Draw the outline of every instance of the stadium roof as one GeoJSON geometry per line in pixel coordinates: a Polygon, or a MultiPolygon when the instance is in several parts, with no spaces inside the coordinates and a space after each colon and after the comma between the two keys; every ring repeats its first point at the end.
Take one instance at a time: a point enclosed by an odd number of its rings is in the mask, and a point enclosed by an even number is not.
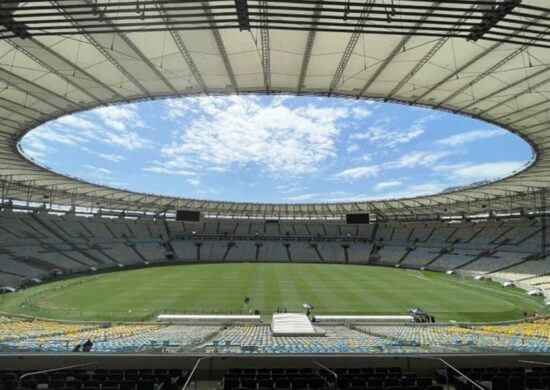
{"type": "Polygon", "coordinates": [[[183,208],[199,209],[207,213],[242,216],[336,216],[351,212],[369,211],[383,214],[467,212],[532,206],[537,191],[550,187],[550,98],[550,11],[543,0],[466,1],[384,0],[350,1],[232,0],[190,1],[168,0],[33,0],[23,2],[5,1],[0,4],[0,171],[3,198],[17,198],[30,201],[158,212],[183,208]],[[478,118],[501,126],[523,137],[537,152],[531,167],[508,178],[477,187],[443,194],[396,200],[327,204],[262,204],[184,199],[136,193],[92,184],[54,173],[24,158],[17,149],[17,141],[28,131],[49,120],[98,106],[139,100],[202,94],[243,94],[248,93],[284,93],[376,99],[432,107],[478,118]]]}

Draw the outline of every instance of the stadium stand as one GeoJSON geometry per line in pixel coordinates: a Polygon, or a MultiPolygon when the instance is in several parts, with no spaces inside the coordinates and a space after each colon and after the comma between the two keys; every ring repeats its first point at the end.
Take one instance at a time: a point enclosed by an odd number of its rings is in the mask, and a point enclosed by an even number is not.
{"type": "Polygon", "coordinates": [[[440,255],[440,249],[436,248],[428,247],[422,247],[418,246],[415,250],[411,251],[406,257],[400,265],[412,268],[419,268],[424,266],[428,263],[432,261],[438,256],[440,255]]]}
{"type": "Polygon", "coordinates": [[[509,280],[514,281],[522,280],[530,278],[540,274],[547,273],[550,267],[550,262],[546,259],[541,260],[533,260],[529,261],[500,270],[492,273],[493,276],[509,280]]]}
{"type": "Polygon", "coordinates": [[[383,346],[390,346],[391,341],[383,338],[370,336],[344,327],[323,327],[325,337],[274,337],[269,326],[260,327],[256,326],[234,326],[223,331],[214,338],[213,343],[220,345],[226,344],[239,346],[242,352],[275,353],[327,353],[372,352],[378,350],[383,346]]]}
{"type": "Polygon", "coordinates": [[[508,280],[522,282],[522,286],[548,289],[549,280],[545,277],[550,271],[546,260],[535,259],[541,251],[541,225],[538,219],[452,223],[434,222],[382,223],[376,231],[373,225],[347,225],[338,221],[318,222],[310,225],[299,221],[269,222],[263,221],[249,222],[212,219],[197,223],[167,221],[151,218],[133,219],[78,216],[73,214],[63,215],[7,209],[0,214],[0,227],[6,234],[0,236],[3,241],[1,252],[0,280],[2,287],[18,288],[36,278],[42,280],[61,274],[83,273],[92,270],[168,262],[233,262],[237,261],[288,262],[318,262],[366,264],[377,261],[383,265],[444,271],[452,270],[474,276],[483,275],[499,281],[508,280]]]}
{"type": "Polygon", "coordinates": [[[348,257],[350,263],[367,263],[369,259],[369,255],[372,248],[372,244],[370,243],[358,241],[354,241],[349,243],[349,247],[347,249],[348,257]]]}
{"type": "MultiPolygon", "coordinates": [[[[471,276],[482,275],[498,281],[511,281],[525,288],[550,289],[548,259],[533,260],[540,251],[540,222],[536,220],[487,221],[456,223],[429,222],[383,223],[379,228],[347,225],[337,221],[318,222],[312,227],[300,221],[270,222],[232,222],[225,220],[212,220],[191,224],[150,218],[134,219],[50,215],[44,212],[17,212],[8,210],[0,213],[0,228],[6,232],[0,255],[0,282],[3,287],[15,289],[63,274],[84,273],[94,269],[140,266],[144,264],[253,261],[270,262],[312,262],[367,264],[377,261],[382,265],[416,269],[423,267],[440,271],[454,270],[471,276]]],[[[169,325],[67,324],[38,320],[32,321],[3,317],[0,329],[0,347],[4,350],[66,352],[89,337],[93,339],[96,352],[119,352],[169,350],[173,351],[292,354],[297,353],[376,353],[381,354],[446,353],[458,350],[464,352],[511,351],[521,353],[548,353],[549,349],[548,321],[502,326],[473,327],[393,325],[360,326],[322,325],[325,337],[274,337],[267,325],[248,326],[230,325],[223,329],[218,326],[169,325]]]]}
{"type": "Polygon", "coordinates": [[[454,248],[451,253],[445,253],[438,257],[436,260],[429,264],[428,269],[433,270],[438,270],[442,271],[455,269],[465,264],[473,259],[478,255],[478,251],[474,250],[462,249],[458,249],[454,248]]]}
{"type": "Polygon", "coordinates": [[[550,350],[546,333],[548,325],[545,321],[532,324],[510,325],[495,327],[486,327],[488,326],[464,328],[455,327],[414,325],[406,326],[359,326],[355,328],[370,334],[395,340],[400,345],[421,346],[425,351],[438,352],[448,352],[459,346],[471,351],[478,349],[485,350],[502,350],[530,352],[546,352],[550,350]]]}
{"type": "Polygon", "coordinates": [[[163,347],[175,347],[189,350],[193,346],[197,345],[213,334],[219,331],[219,326],[171,326],[152,324],[123,324],[119,325],[62,323],[51,321],[17,319],[3,316],[0,320],[0,349],[4,350],[70,352],[75,345],[83,343],[87,339],[92,339],[94,343],[93,352],[110,352],[152,350],[163,347]]]}
{"type": "Polygon", "coordinates": [[[273,336],[270,325],[230,325],[222,327],[218,325],[173,325],[169,323],[114,324],[102,323],[66,323],[53,321],[33,320],[2,316],[0,320],[0,349],[4,351],[36,351],[69,352],[77,345],[90,338],[94,343],[93,352],[109,352],[169,350],[184,352],[196,351],[201,352],[266,353],[282,354],[295,353],[381,353],[389,354],[428,353],[442,353],[456,351],[468,352],[507,351],[538,353],[550,353],[550,319],[540,319],[532,322],[503,325],[487,325],[462,327],[425,324],[395,325],[356,325],[352,327],[340,325],[328,325],[318,326],[321,336],[273,336]]]}
{"type": "Polygon", "coordinates": [[[387,244],[383,246],[378,252],[381,256],[380,262],[386,264],[394,265],[402,262],[408,255],[414,249],[411,247],[395,246],[387,244]]]}
{"type": "Polygon", "coordinates": [[[255,261],[256,257],[256,251],[257,249],[255,245],[255,241],[249,240],[242,240],[238,241],[234,241],[235,245],[231,247],[231,248],[226,257],[226,261],[255,261]]]}
{"type": "Polygon", "coordinates": [[[259,261],[267,261],[284,262],[288,262],[288,255],[285,247],[283,241],[264,241],[259,251],[259,261]]]}

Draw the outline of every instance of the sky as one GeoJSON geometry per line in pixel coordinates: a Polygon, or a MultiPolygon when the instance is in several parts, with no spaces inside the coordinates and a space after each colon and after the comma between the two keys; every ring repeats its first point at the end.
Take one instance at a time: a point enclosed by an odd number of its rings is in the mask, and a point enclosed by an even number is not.
{"type": "Polygon", "coordinates": [[[532,157],[531,147],[517,136],[490,124],[462,116],[427,109],[389,103],[349,99],[293,96],[228,96],[224,97],[192,97],[109,106],[67,116],[44,124],[28,133],[19,145],[27,157],[57,172],[113,187],[155,194],[214,200],[289,203],[342,202],[406,197],[436,193],[449,188],[505,176],[523,167],[532,157]]]}

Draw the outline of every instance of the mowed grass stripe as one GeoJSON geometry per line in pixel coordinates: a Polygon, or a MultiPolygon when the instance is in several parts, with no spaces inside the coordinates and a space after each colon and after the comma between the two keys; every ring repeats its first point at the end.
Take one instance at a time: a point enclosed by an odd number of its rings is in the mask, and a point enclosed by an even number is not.
{"type": "Polygon", "coordinates": [[[168,309],[179,311],[201,310],[207,312],[247,311],[258,308],[263,313],[275,311],[277,307],[295,311],[303,311],[301,305],[306,302],[315,305],[315,313],[403,314],[409,308],[418,306],[432,313],[440,320],[472,321],[503,320],[521,317],[523,311],[542,311],[542,299],[529,297],[522,291],[499,288],[497,284],[463,280],[459,277],[430,272],[409,271],[401,269],[358,265],[275,263],[238,263],[204,264],[164,266],[121,271],[48,283],[14,293],[0,296],[0,311],[64,319],[128,320],[152,319],[156,311],[168,309]],[[252,297],[249,306],[244,303],[245,293],[252,297]]]}
{"type": "MultiPolygon", "coordinates": [[[[343,312],[347,311],[351,312],[360,307],[364,307],[364,299],[361,294],[357,293],[352,284],[349,283],[348,276],[350,275],[345,275],[344,267],[340,267],[332,265],[328,265],[325,267],[318,267],[314,269],[318,281],[330,281],[325,284],[327,291],[333,299],[330,301],[321,301],[322,306],[320,307],[324,311],[338,311],[343,312]]],[[[363,309],[364,311],[368,311],[368,309],[363,309]]],[[[323,288],[322,284],[319,288],[323,288]]]]}
{"type": "Polygon", "coordinates": [[[293,301],[301,301],[301,303],[306,303],[312,296],[311,288],[307,287],[310,291],[310,296],[304,296],[305,291],[296,281],[296,272],[302,272],[300,265],[296,263],[297,267],[276,267],[276,273],[275,273],[280,292],[281,298],[281,302],[273,302],[271,308],[265,308],[268,310],[276,308],[286,308],[289,310],[297,310],[301,309],[297,303],[293,301]]]}
{"type": "Polygon", "coordinates": [[[279,270],[283,268],[271,263],[269,267],[260,267],[265,271],[262,275],[266,281],[265,283],[262,283],[263,287],[264,297],[265,301],[264,302],[263,307],[268,309],[273,309],[275,305],[280,306],[283,301],[281,291],[281,287],[279,274],[279,270]]]}
{"type": "Polygon", "coordinates": [[[360,312],[365,311],[375,313],[392,313],[403,310],[399,305],[403,298],[401,294],[392,289],[397,287],[399,281],[395,279],[395,275],[391,280],[385,279],[387,277],[386,273],[382,272],[376,267],[362,266],[366,268],[358,272],[355,267],[348,267],[344,268],[340,267],[335,268],[335,272],[341,272],[349,285],[359,290],[362,298],[362,305],[354,308],[360,312]]]}

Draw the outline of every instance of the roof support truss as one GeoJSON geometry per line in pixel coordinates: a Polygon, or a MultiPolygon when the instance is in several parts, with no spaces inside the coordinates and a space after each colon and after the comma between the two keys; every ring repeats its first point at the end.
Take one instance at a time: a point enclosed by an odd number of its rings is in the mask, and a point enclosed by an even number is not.
{"type": "Polygon", "coordinates": [[[211,31],[219,51],[222,60],[227,74],[232,86],[236,93],[240,92],[239,91],[239,87],[237,82],[235,76],[229,57],[221,36],[220,32],[214,28],[216,26],[216,22],[209,7],[207,1],[202,1],[201,3],[203,6],[208,20],[211,27],[213,27],[211,31]]]}
{"type": "MultiPolygon", "coordinates": [[[[305,47],[299,76],[297,88],[297,92],[300,93],[303,89],[313,49],[317,32],[314,30],[310,30],[308,34],[305,47]]],[[[314,10],[312,22],[315,23],[318,21],[322,8],[322,1],[319,1],[316,5],[314,10]]]]}
{"type": "Polygon", "coordinates": [[[268,2],[265,0],[260,0],[260,23],[261,27],[260,31],[261,39],[261,56],[264,81],[264,85],[267,92],[269,93],[271,86],[271,71],[270,50],[269,37],[268,6],[268,2]]]}
{"type": "MultiPolygon", "coordinates": [[[[184,59],[198,85],[200,86],[204,93],[208,93],[208,89],[207,85],[197,67],[193,59],[181,37],[179,32],[174,29],[170,29],[170,34],[175,43],[184,59]]],[[[155,4],[168,26],[172,26],[170,17],[164,8],[161,2],[156,2],[155,4]]]]}
{"type": "Polygon", "coordinates": [[[329,93],[332,93],[337,87],[343,74],[355,47],[360,36],[361,32],[363,28],[360,25],[365,22],[368,15],[368,12],[374,0],[367,0],[363,6],[361,13],[357,22],[358,26],[355,27],[354,31],[351,35],[347,44],[344,50],[343,54],[334,74],[331,83],[329,87],[329,93]]]}

